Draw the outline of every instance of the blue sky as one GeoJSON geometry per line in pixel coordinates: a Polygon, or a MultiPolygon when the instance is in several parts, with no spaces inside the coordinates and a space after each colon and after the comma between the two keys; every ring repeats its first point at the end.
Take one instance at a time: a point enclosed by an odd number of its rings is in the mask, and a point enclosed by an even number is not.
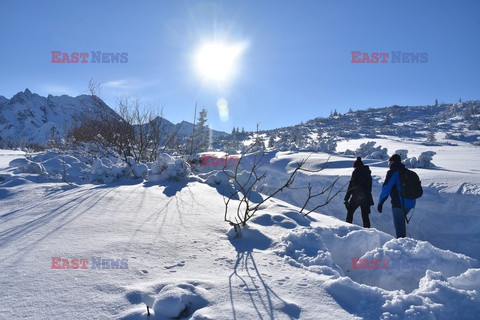
{"type": "Polygon", "coordinates": [[[25,88],[42,95],[78,94],[87,93],[90,78],[104,85],[100,96],[111,106],[115,107],[116,97],[135,93],[145,105],[163,108],[165,117],[173,122],[192,121],[195,102],[207,109],[211,127],[229,132],[234,126],[253,131],[259,122],[261,130],[297,124],[319,116],[328,116],[333,109],[343,112],[372,107],[433,104],[435,100],[453,102],[480,98],[480,18],[480,1],[410,1],[346,1],[336,0],[320,1],[184,1],[2,1],[0,5],[0,94],[8,98],[25,88]],[[244,43],[248,45],[240,57],[236,76],[220,86],[205,82],[195,70],[193,62],[196,50],[204,43],[219,38],[228,43],[244,43]],[[51,51],[69,52],[128,52],[128,63],[51,64],[51,51]],[[399,50],[406,53],[428,53],[428,63],[351,63],[353,51],[390,53],[399,50]],[[220,117],[217,106],[219,98],[228,103],[228,117],[220,117]]]}

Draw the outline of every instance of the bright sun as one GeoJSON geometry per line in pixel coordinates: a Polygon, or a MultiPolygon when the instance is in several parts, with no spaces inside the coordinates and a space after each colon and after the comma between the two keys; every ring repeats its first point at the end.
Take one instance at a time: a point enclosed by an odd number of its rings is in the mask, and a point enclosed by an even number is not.
{"type": "Polygon", "coordinates": [[[245,49],[245,45],[240,43],[238,44],[231,44],[215,42],[207,43],[199,48],[195,55],[195,67],[200,76],[205,80],[218,83],[224,83],[232,79],[232,78],[238,71],[239,59],[244,51],[245,49]]]}

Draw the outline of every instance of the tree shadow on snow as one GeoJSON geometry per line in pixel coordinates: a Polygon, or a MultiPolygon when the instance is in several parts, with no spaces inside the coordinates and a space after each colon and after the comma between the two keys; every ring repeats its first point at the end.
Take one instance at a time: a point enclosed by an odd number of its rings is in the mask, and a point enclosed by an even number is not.
{"type": "MultiPolygon", "coordinates": [[[[16,251],[12,256],[16,254],[20,255],[19,260],[26,256],[26,253],[31,251],[43,241],[56,232],[62,229],[67,225],[86,213],[101,201],[106,195],[115,189],[112,188],[92,193],[92,189],[88,189],[77,192],[76,196],[67,202],[61,203],[58,207],[51,209],[44,213],[40,212],[28,221],[15,225],[0,232],[0,248],[19,241],[15,245],[24,247],[16,251]],[[49,226],[52,221],[57,221],[54,227],[41,233],[41,237],[32,236],[36,230],[49,226]],[[81,211],[77,210],[81,208],[81,211]]],[[[29,216],[33,215],[30,211],[37,207],[39,203],[34,204],[14,211],[25,212],[29,216]]],[[[27,215],[19,215],[17,219],[23,219],[27,215]]],[[[15,212],[10,212],[2,216],[7,216],[15,212]]],[[[59,193],[58,198],[63,196],[59,193]]]]}
{"type": "Polygon", "coordinates": [[[256,230],[248,229],[248,236],[244,238],[229,237],[230,241],[237,251],[237,259],[233,270],[229,277],[229,294],[233,315],[233,319],[238,319],[242,317],[237,314],[236,302],[241,306],[238,308],[243,308],[244,302],[240,301],[246,294],[259,319],[273,319],[277,318],[279,312],[291,319],[298,319],[302,310],[296,305],[285,301],[277,294],[273,290],[265,281],[259,269],[252,253],[254,249],[264,250],[271,246],[271,240],[260,232],[256,230]]]}
{"type": "MultiPolygon", "coordinates": [[[[240,200],[241,197],[243,197],[243,194],[239,191],[234,190],[230,185],[219,184],[217,185],[210,185],[211,187],[216,189],[218,193],[219,194],[225,198],[230,198],[233,200],[240,200]]],[[[255,191],[249,191],[246,197],[247,200],[252,203],[260,203],[263,201],[263,197],[259,192],[255,191]]]]}
{"type": "Polygon", "coordinates": [[[198,180],[194,178],[187,178],[182,180],[174,181],[145,181],[143,184],[144,187],[149,188],[158,186],[160,187],[164,187],[163,193],[168,197],[172,197],[174,196],[180,191],[187,186],[189,182],[199,181],[198,180]]]}

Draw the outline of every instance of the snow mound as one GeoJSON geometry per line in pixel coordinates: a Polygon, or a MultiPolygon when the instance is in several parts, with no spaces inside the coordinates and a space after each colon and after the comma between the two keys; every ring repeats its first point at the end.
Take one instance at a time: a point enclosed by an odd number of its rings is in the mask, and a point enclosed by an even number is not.
{"type": "Polygon", "coordinates": [[[419,288],[408,294],[401,290],[389,291],[357,283],[347,277],[330,280],[327,286],[327,290],[344,309],[357,316],[369,319],[472,319],[477,319],[480,311],[480,299],[477,292],[456,288],[454,284],[441,273],[428,270],[420,282],[419,288]]]}
{"type": "Polygon", "coordinates": [[[330,228],[324,228],[320,227],[312,228],[297,228],[286,235],[278,245],[276,249],[277,254],[286,258],[287,262],[292,265],[308,269],[313,272],[330,275],[342,276],[348,273],[351,265],[351,257],[357,257],[362,255],[381,246],[392,238],[378,231],[363,229],[356,226],[348,226],[350,227],[330,228]]]}
{"type": "Polygon", "coordinates": [[[211,304],[209,290],[212,288],[207,284],[191,281],[190,282],[172,283],[167,284],[162,283],[140,289],[136,288],[129,291],[126,295],[127,300],[133,305],[137,305],[134,309],[127,311],[125,315],[120,318],[124,320],[137,319],[167,320],[168,319],[188,319],[192,318],[205,319],[211,318],[201,316],[202,311],[211,304]],[[147,315],[150,311],[150,316],[147,315]],[[147,312],[147,305],[149,309],[147,312]]]}
{"type": "Polygon", "coordinates": [[[292,211],[288,211],[283,214],[274,214],[264,213],[255,217],[251,219],[251,222],[264,226],[277,226],[288,229],[293,229],[299,226],[310,226],[311,219],[302,215],[297,212],[292,211]]]}
{"type": "Polygon", "coordinates": [[[388,290],[402,290],[410,292],[418,288],[420,281],[428,270],[440,272],[446,276],[456,276],[461,274],[470,268],[476,267],[478,264],[475,260],[466,256],[449,251],[438,249],[427,242],[414,240],[409,238],[403,239],[392,239],[379,248],[367,252],[361,256],[359,261],[377,259],[386,261],[385,268],[373,269],[370,264],[359,268],[362,262],[358,263],[351,262],[351,266],[348,270],[349,277],[358,282],[372,286],[379,287],[388,290]]]}
{"type": "Polygon", "coordinates": [[[176,159],[171,156],[167,154],[161,154],[158,158],[156,162],[151,165],[151,169],[148,175],[148,180],[153,181],[176,181],[181,180],[185,178],[191,174],[191,170],[190,166],[187,162],[182,159],[176,159]]]}
{"type": "Polygon", "coordinates": [[[137,164],[133,158],[134,157],[129,157],[128,156],[127,161],[130,167],[131,172],[133,177],[137,179],[145,179],[147,176],[148,171],[148,167],[144,164],[137,164]]]}
{"type": "Polygon", "coordinates": [[[185,318],[190,317],[198,310],[208,305],[208,301],[205,297],[207,294],[206,290],[201,288],[196,287],[191,284],[180,284],[178,285],[168,285],[163,288],[153,306],[155,315],[155,319],[185,318]]]}
{"type": "Polygon", "coordinates": [[[470,183],[462,183],[457,192],[457,194],[474,195],[480,195],[480,187],[478,184],[470,183]]]}
{"type": "Polygon", "coordinates": [[[41,175],[45,175],[51,180],[70,182],[79,184],[88,183],[95,183],[108,184],[121,181],[127,179],[135,179],[155,181],[178,181],[187,177],[192,173],[189,164],[182,159],[176,159],[166,154],[160,155],[157,161],[153,163],[136,163],[133,157],[127,157],[126,161],[112,156],[91,156],[86,149],[79,152],[73,152],[66,154],[60,150],[50,150],[36,154],[27,159],[23,158],[15,159],[10,162],[9,166],[17,169],[17,173],[23,173],[41,175]]]}
{"type": "Polygon", "coordinates": [[[199,176],[205,179],[205,183],[217,189],[218,192],[225,197],[237,200],[246,192],[248,200],[253,203],[258,203],[263,200],[263,196],[258,191],[265,184],[258,181],[257,182],[254,174],[250,171],[244,170],[238,171],[235,178],[235,173],[229,170],[215,170],[199,176]],[[258,183],[258,187],[254,185],[258,183]]]}
{"type": "Polygon", "coordinates": [[[230,170],[216,170],[206,175],[206,183],[214,187],[218,185],[226,186],[229,185],[231,186],[232,190],[238,190],[242,189],[247,190],[251,188],[253,184],[258,183],[255,178],[251,171],[243,170],[237,172],[236,180],[234,179],[235,173],[230,170]]]}
{"type": "Polygon", "coordinates": [[[34,162],[27,159],[21,158],[20,159],[16,159],[11,161],[8,166],[15,167],[16,167],[20,173],[39,174],[37,175],[45,174],[46,172],[45,167],[40,163],[34,162]]]}
{"type": "Polygon", "coordinates": [[[425,168],[436,167],[431,162],[436,152],[432,151],[427,151],[421,153],[418,159],[415,157],[410,158],[406,159],[404,163],[406,167],[417,168],[425,168]]]}
{"type": "Polygon", "coordinates": [[[97,159],[90,168],[90,174],[91,174],[90,178],[91,182],[95,182],[107,184],[111,183],[118,180],[126,177],[129,171],[128,165],[124,164],[113,164],[106,158],[102,159],[97,159]]]}
{"type": "Polygon", "coordinates": [[[457,277],[452,277],[448,279],[451,284],[458,288],[466,290],[475,290],[480,293],[480,269],[476,268],[478,269],[470,269],[465,272],[459,276],[457,277]]]}
{"type": "Polygon", "coordinates": [[[260,231],[247,225],[238,231],[233,228],[228,232],[228,238],[231,243],[235,248],[237,252],[251,252],[255,249],[260,250],[265,250],[269,248],[272,243],[272,239],[260,231]]]}
{"type": "Polygon", "coordinates": [[[347,155],[355,155],[355,157],[361,157],[367,159],[375,159],[386,160],[389,158],[388,153],[388,149],[386,148],[382,148],[381,146],[375,147],[376,142],[374,141],[369,141],[361,144],[360,147],[355,150],[356,151],[346,150],[345,153],[347,155]]]}
{"type": "MultiPolygon", "coordinates": [[[[480,297],[478,293],[480,275],[479,262],[467,256],[436,248],[430,243],[409,238],[396,239],[373,229],[369,230],[354,226],[339,226],[335,227],[310,227],[296,228],[288,232],[276,245],[275,252],[292,266],[330,277],[326,289],[346,311],[364,318],[375,319],[409,318],[436,319],[454,319],[459,304],[469,311],[461,317],[474,319],[480,307],[480,297]]],[[[267,226],[270,218],[256,219],[267,226]]]]}
{"type": "Polygon", "coordinates": [[[407,154],[408,156],[408,150],[404,149],[398,149],[400,150],[396,150],[395,153],[396,154],[400,156],[402,161],[406,160],[408,158],[407,154]]]}
{"type": "Polygon", "coordinates": [[[334,263],[331,252],[328,249],[323,242],[321,236],[317,233],[306,230],[300,230],[291,233],[283,239],[284,243],[283,248],[278,251],[278,254],[286,258],[286,262],[294,266],[300,267],[304,267],[310,271],[315,273],[338,276],[344,272],[334,263]]]}

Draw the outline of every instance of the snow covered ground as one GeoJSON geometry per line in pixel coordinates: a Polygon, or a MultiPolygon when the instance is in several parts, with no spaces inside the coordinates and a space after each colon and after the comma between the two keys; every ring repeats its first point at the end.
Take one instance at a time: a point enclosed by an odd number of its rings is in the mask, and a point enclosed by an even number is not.
{"type": "MultiPolygon", "coordinates": [[[[477,319],[480,311],[480,221],[479,216],[480,192],[479,149],[468,145],[448,146],[426,146],[412,142],[376,139],[377,144],[388,148],[389,154],[398,149],[409,149],[409,156],[417,156],[424,151],[434,150],[433,168],[417,169],[426,192],[419,201],[405,239],[395,239],[388,201],[382,214],[372,210],[372,230],[360,227],[360,212],[355,213],[354,224],[344,223],[343,193],[329,205],[305,218],[297,212],[305,197],[305,182],[321,189],[340,175],[338,187],[343,187],[351,174],[353,157],[337,155],[331,157],[329,167],[321,173],[299,175],[294,187],[268,202],[249,223],[241,238],[235,238],[230,226],[223,221],[224,201],[218,189],[199,178],[184,178],[176,181],[132,179],[93,184],[83,179],[67,184],[54,177],[22,172],[8,165],[12,160],[24,156],[21,152],[0,150],[0,289],[0,319],[62,319],[69,317],[84,319],[147,319],[147,305],[151,308],[151,319],[441,319],[477,319]]],[[[309,156],[309,168],[318,168],[330,157],[325,154],[271,152],[266,155],[267,187],[273,187],[283,180],[298,161],[309,156]]],[[[374,198],[376,202],[387,168],[385,160],[365,159],[374,174],[374,198]]],[[[340,142],[336,151],[357,148],[364,140],[340,142]]],[[[89,174],[99,174],[107,166],[98,166],[89,174]]],[[[72,170],[71,175],[87,172],[72,170]]]]}

